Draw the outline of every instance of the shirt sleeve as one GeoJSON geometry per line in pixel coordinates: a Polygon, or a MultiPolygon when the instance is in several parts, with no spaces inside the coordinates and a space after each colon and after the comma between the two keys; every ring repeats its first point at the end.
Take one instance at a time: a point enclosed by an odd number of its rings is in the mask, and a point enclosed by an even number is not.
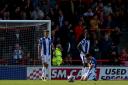
{"type": "Polygon", "coordinates": [[[90,40],[87,41],[88,44],[87,49],[87,53],[89,53],[90,45],[90,40]]]}

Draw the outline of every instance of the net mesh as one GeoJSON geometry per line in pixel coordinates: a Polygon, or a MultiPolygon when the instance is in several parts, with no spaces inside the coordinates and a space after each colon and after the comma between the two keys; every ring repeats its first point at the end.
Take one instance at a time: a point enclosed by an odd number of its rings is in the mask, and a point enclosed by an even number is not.
{"type": "Polygon", "coordinates": [[[43,30],[48,29],[49,31],[48,26],[49,23],[47,22],[42,21],[44,20],[40,21],[31,21],[27,20],[23,21],[13,21],[9,20],[11,21],[1,21],[0,24],[0,65],[6,65],[4,64],[9,65],[40,65],[41,63],[41,62],[38,58],[37,49],[38,39],[42,36],[43,30]],[[18,56],[16,56],[16,49],[20,49],[20,55],[18,56]]]}

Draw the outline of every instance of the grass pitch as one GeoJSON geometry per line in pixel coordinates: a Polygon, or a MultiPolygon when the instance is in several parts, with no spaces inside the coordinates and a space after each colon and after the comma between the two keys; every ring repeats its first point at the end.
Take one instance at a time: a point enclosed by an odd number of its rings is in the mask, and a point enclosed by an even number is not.
{"type": "Polygon", "coordinates": [[[118,80],[116,81],[111,80],[113,81],[81,81],[69,82],[65,80],[51,80],[47,81],[37,80],[0,80],[0,85],[128,85],[128,81],[119,81],[118,80]]]}

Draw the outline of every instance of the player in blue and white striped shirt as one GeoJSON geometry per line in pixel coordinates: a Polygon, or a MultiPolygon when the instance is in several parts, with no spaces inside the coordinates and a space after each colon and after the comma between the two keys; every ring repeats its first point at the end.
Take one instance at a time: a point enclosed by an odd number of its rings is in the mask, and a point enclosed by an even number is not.
{"type": "Polygon", "coordinates": [[[97,66],[96,59],[91,55],[93,54],[87,54],[86,56],[87,60],[87,64],[82,73],[81,81],[82,80],[96,80],[96,64],[97,66]]]}
{"type": "MultiPolygon", "coordinates": [[[[80,53],[80,57],[82,61],[83,66],[82,70],[82,74],[83,76],[83,74],[88,68],[87,69],[87,64],[88,64],[86,56],[89,52],[90,48],[90,41],[91,40],[87,39],[87,30],[85,30],[84,33],[84,37],[79,43],[77,47],[80,53]]],[[[81,78],[82,81],[82,76],[81,78]]]]}
{"type": "Polygon", "coordinates": [[[83,65],[85,63],[86,59],[86,54],[88,54],[90,49],[90,41],[91,40],[87,39],[87,30],[85,30],[84,37],[79,43],[77,47],[80,53],[80,55],[83,65]]]}
{"type": "Polygon", "coordinates": [[[42,75],[43,73],[42,77],[46,77],[48,74],[48,70],[51,63],[51,39],[47,36],[49,36],[49,31],[48,30],[44,30],[44,34],[43,32],[44,36],[39,39],[38,48],[38,57],[41,58],[43,67],[42,70],[43,72],[42,75]]]}

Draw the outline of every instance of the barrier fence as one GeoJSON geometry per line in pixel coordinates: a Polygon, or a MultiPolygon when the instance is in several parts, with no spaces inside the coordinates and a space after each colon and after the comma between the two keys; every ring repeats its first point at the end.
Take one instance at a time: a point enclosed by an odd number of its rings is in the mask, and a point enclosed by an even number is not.
{"type": "MultiPolygon", "coordinates": [[[[5,80],[3,79],[10,80],[28,80],[26,79],[31,80],[39,80],[42,73],[42,69],[41,71],[42,67],[40,66],[34,66],[30,67],[24,66],[0,66],[0,79],[5,80]]],[[[97,67],[96,75],[98,80],[128,80],[128,67],[123,67],[117,66],[119,67],[97,67]]],[[[68,75],[73,74],[75,76],[76,80],[79,80],[81,76],[81,68],[83,67],[78,67],[78,66],[76,67],[52,67],[51,70],[51,79],[54,80],[66,80],[68,75]]]]}

